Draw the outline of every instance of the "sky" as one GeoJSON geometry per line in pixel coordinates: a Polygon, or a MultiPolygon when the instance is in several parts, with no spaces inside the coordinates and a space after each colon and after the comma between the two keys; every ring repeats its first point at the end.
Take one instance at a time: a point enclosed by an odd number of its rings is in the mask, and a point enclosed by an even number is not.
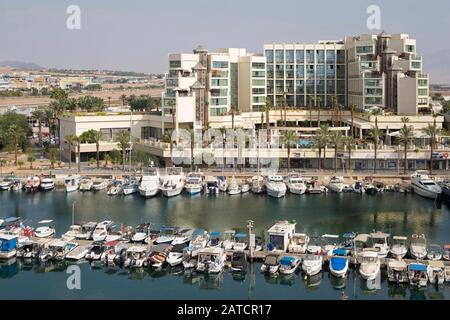
{"type": "Polygon", "coordinates": [[[169,53],[190,52],[199,44],[212,51],[225,47],[244,47],[250,52],[262,52],[264,43],[285,42],[315,43],[319,40],[330,40],[341,39],[345,36],[366,33],[377,33],[383,30],[389,33],[408,33],[417,40],[418,51],[424,58],[425,70],[430,73],[432,83],[450,83],[450,0],[397,0],[393,1],[373,0],[308,0],[125,0],[0,0],[0,61],[8,60],[33,62],[45,67],[84,69],[106,69],[160,73],[167,69],[167,57],[169,53]],[[69,5],[78,5],[81,10],[81,30],[70,30],[65,26],[69,15],[65,12],[69,5]],[[368,15],[366,11],[369,5],[378,5],[381,10],[381,30],[369,30],[366,23],[368,15]]]}

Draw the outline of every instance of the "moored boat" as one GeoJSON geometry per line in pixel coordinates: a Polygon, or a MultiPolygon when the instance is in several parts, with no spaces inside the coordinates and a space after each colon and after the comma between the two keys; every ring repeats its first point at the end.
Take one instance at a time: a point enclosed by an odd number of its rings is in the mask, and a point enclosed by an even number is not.
{"type": "Polygon", "coordinates": [[[295,257],[287,256],[283,256],[280,260],[280,265],[279,270],[280,274],[287,275],[295,273],[299,266],[300,266],[301,260],[301,259],[295,257]]]}
{"type": "Polygon", "coordinates": [[[81,177],[79,185],[79,190],[82,191],[91,191],[91,190],[93,186],[93,182],[91,178],[86,176],[85,177],[81,177]]]}
{"type": "Polygon", "coordinates": [[[280,267],[280,256],[276,254],[268,254],[265,258],[263,263],[261,267],[261,272],[266,273],[272,274],[273,275],[277,273],[280,267]]]}
{"type": "Polygon", "coordinates": [[[390,254],[392,257],[400,259],[405,257],[408,252],[407,241],[408,238],[404,236],[395,236],[394,235],[392,244],[390,248],[390,254]]]}
{"type": "Polygon", "coordinates": [[[43,191],[50,191],[54,189],[55,187],[55,183],[51,177],[49,176],[45,176],[41,179],[40,184],[40,189],[43,191]]]}
{"type": "Polygon", "coordinates": [[[426,287],[428,282],[428,280],[427,265],[420,263],[412,263],[408,265],[408,273],[409,283],[411,286],[420,287],[426,287]]]}
{"type": "Polygon", "coordinates": [[[337,193],[341,193],[343,191],[344,185],[344,181],[343,177],[333,176],[335,177],[332,177],[328,185],[327,186],[328,189],[332,191],[337,193]]]}
{"type": "Polygon", "coordinates": [[[305,273],[307,277],[311,277],[316,275],[320,273],[322,269],[323,262],[323,258],[322,255],[310,254],[305,254],[307,255],[303,258],[302,265],[302,269],[305,273]]]}
{"type": "Polygon", "coordinates": [[[410,247],[410,253],[413,259],[423,259],[426,257],[427,253],[427,242],[424,234],[415,234],[411,236],[410,247]]]}
{"type": "Polygon", "coordinates": [[[420,171],[416,171],[411,177],[411,185],[415,193],[423,197],[432,199],[436,199],[441,195],[442,191],[441,187],[424,172],[420,171]]]}
{"type": "Polygon", "coordinates": [[[271,197],[277,198],[281,198],[285,196],[287,188],[285,183],[284,182],[282,177],[278,175],[269,175],[267,178],[265,185],[266,193],[271,197]]]}
{"type": "Polygon", "coordinates": [[[184,187],[187,193],[191,195],[200,194],[203,188],[203,177],[202,173],[198,172],[190,172],[186,177],[186,182],[184,187]]]}
{"type": "Polygon", "coordinates": [[[428,278],[430,283],[435,284],[443,284],[445,281],[445,266],[443,262],[441,261],[429,261],[428,263],[427,270],[428,278]]]}
{"type": "Polygon", "coordinates": [[[329,263],[329,267],[331,274],[337,277],[345,277],[347,274],[348,269],[349,265],[349,261],[347,257],[347,250],[343,249],[336,249],[334,250],[333,251],[332,256],[329,263]]]}
{"type": "Polygon", "coordinates": [[[390,282],[399,284],[400,283],[407,283],[409,282],[407,265],[405,261],[401,259],[389,259],[387,265],[387,269],[388,281],[390,282]]]}
{"type": "Polygon", "coordinates": [[[147,174],[146,172],[142,177],[141,182],[138,188],[139,193],[142,197],[149,198],[154,196],[158,194],[159,190],[160,178],[158,169],[153,167],[149,167],[147,174]]]}
{"type": "Polygon", "coordinates": [[[69,175],[69,176],[65,178],[65,188],[67,193],[73,192],[77,190],[78,190],[80,181],[78,176],[76,175],[69,175]]]}
{"type": "Polygon", "coordinates": [[[371,280],[375,279],[380,272],[380,260],[379,255],[377,250],[370,249],[366,249],[361,253],[360,260],[360,264],[359,271],[362,278],[366,280],[371,280]]]}
{"type": "Polygon", "coordinates": [[[162,177],[162,180],[160,186],[161,193],[166,197],[171,197],[178,196],[182,191],[185,185],[184,176],[183,171],[181,167],[167,167],[166,170],[166,175],[162,177]]]}

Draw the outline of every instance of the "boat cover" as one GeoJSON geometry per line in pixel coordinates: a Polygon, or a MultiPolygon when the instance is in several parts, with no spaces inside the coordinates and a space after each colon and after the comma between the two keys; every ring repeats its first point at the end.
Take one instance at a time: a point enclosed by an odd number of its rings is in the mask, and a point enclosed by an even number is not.
{"type": "Polygon", "coordinates": [[[337,249],[333,250],[333,255],[335,255],[346,256],[347,254],[347,250],[343,249],[337,249]]]}
{"type": "Polygon", "coordinates": [[[347,232],[343,234],[343,238],[351,238],[353,239],[356,235],[354,232],[347,232]]]}
{"type": "Polygon", "coordinates": [[[183,244],[177,244],[173,246],[171,252],[173,252],[182,253],[185,247],[185,245],[183,244]]]}
{"type": "Polygon", "coordinates": [[[0,236],[0,247],[1,251],[7,252],[11,251],[15,249],[17,245],[17,236],[9,235],[4,235],[0,236]]]}
{"type": "Polygon", "coordinates": [[[347,259],[340,257],[332,257],[331,260],[331,265],[333,269],[339,271],[339,270],[343,270],[347,264],[347,259]]]}
{"type": "Polygon", "coordinates": [[[296,259],[294,257],[286,256],[281,258],[280,263],[281,265],[290,266],[293,264],[296,259]]]}
{"type": "Polygon", "coordinates": [[[216,231],[212,231],[210,234],[211,237],[220,237],[221,233],[222,232],[216,231]]]}
{"type": "Polygon", "coordinates": [[[409,270],[414,271],[427,271],[427,266],[422,264],[413,264],[415,263],[411,264],[410,263],[409,270]]]}
{"type": "Polygon", "coordinates": [[[247,234],[245,233],[237,233],[236,235],[235,233],[235,238],[243,238],[247,237],[247,234]]]}

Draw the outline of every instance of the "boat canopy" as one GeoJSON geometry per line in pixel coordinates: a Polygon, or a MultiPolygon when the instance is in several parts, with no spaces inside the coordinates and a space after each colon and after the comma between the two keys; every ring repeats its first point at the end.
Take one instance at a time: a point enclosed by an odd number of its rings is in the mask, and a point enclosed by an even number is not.
{"type": "Polygon", "coordinates": [[[53,220],[42,220],[37,223],[41,224],[48,224],[53,222],[53,220]]]}
{"type": "Polygon", "coordinates": [[[428,265],[433,268],[440,268],[444,269],[445,267],[444,263],[442,262],[444,261],[436,261],[430,260],[432,261],[428,261],[428,265]]]}
{"type": "Polygon", "coordinates": [[[359,234],[353,239],[356,241],[367,242],[369,237],[369,235],[367,234],[359,234]]]}
{"type": "Polygon", "coordinates": [[[376,233],[371,233],[370,236],[371,238],[380,239],[384,239],[389,237],[390,235],[391,234],[380,232],[374,232],[376,233]]]}
{"type": "Polygon", "coordinates": [[[409,265],[409,270],[414,271],[427,271],[427,266],[423,264],[419,264],[413,263],[409,265]]]}
{"type": "Polygon", "coordinates": [[[152,252],[164,252],[172,248],[172,245],[168,244],[158,244],[152,247],[152,252]]]}
{"type": "Polygon", "coordinates": [[[292,264],[296,259],[296,258],[288,256],[285,256],[280,259],[280,264],[283,265],[288,266],[292,265],[292,264]]]}
{"type": "Polygon", "coordinates": [[[18,239],[17,237],[18,236],[5,234],[6,235],[0,235],[0,247],[1,251],[11,251],[15,249],[16,248],[18,239]]]}
{"type": "Polygon", "coordinates": [[[400,271],[405,270],[407,267],[407,265],[405,261],[404,260],[390,259],[388,262],[388,267],[395,270],[400,271]]]}
{"type": "Polygon", "coordinates": [[[212,231],[210,234],[211,237],[220,237],[222,233],[218,231],[212,231]]]}
{"type": "Polygon", "coordinates": [[[348,238],[352,239],[355,238],[356,234],[357,233],[351,232],[347,232],[345,233],[344,233],[342,237],[345,238],[350,239],[348,238]]]}
{"type": "Polygon", "coordinates": [[[223,232],[225,236],[226,235],[235,235],[236,233],[236,231],[234,230],[227,230],[223,232]]]}
{"type": "Polygon", "coordinates": [[[339,248],[341,249],[337,249],[333,250],[333,255],[344,256],[348,255],[347,254],[347,250],[343,249],[339,248]]]}
{"type": "Polygon", "coordinates": [[[338,235],[326,234],[322,235],[322,238],[327,238],[338,239],[339,237],[338,235]]]}
{"type": "Polygon", "coordinates": [[[185,245],[183,244],[176,244],[172,247],[171,252],[182,253],[185,247],[185,245]]]}
{"type": "Polygon", "coordinates": [[[193,233],[193,237],[194,236],[204,235],[206,231],[205,229],[197,228],[199,229],[195,229],[193,233]]]}
{"type": "Polygon", "coordinates": [[[237,233],[236,235],[235,233],[235,238],[246,238],[248,236],[247,233],[237,233]]]}
{"type": "Polygon", "coordinates": [[[5,225],[14,223],[20,220],[22,218],[18,217],[7,217],[3,219],[0,219],[0,220],[2,223],[2,225],[5,225]]]}
{"type": "Polygon", "coordinates": [[[280,256],[276,255],[270,254],[265,257],[264,264],[269,265],[277,265],[279,260],[278,261],[279,257],[280,256]]]}
{"type": "Polygon", "coordinates": [[[406,241],[408,238],[404,236],[393,236],[393,240],[401,240],[406,241]]]}

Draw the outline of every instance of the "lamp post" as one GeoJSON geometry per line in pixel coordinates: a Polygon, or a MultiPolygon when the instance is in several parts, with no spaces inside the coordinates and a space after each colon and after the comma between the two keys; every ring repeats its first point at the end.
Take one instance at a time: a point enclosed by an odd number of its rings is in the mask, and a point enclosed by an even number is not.
{"type": "Polygon", "coordinates": [[[249,241],[249,253],[250,259],[252,262],[253,258],[253,253],[255,246],[255,236],[253,232],[253,229],[254,223],[252,220],[248,220],[247,229],[248,227],[249,241]]]}

